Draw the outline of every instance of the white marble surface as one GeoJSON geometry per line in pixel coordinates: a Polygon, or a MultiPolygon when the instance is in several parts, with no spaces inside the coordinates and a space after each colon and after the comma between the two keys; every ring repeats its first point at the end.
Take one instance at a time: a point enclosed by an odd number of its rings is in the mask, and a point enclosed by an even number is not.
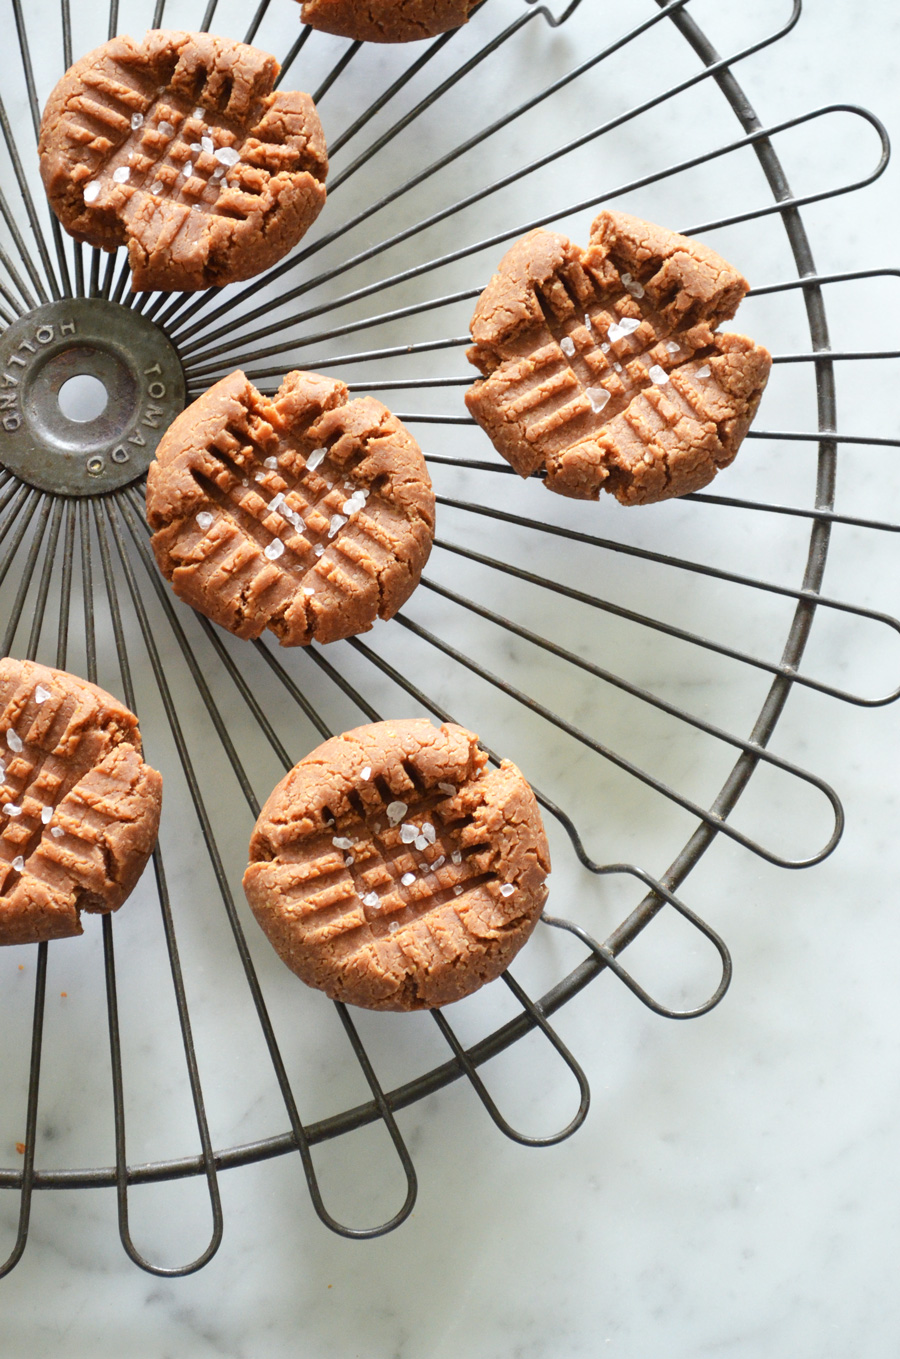
{"type": "MultiPolygon", "coordinates": [[[[469,1090],[457,1086],[399,1116],[421,1180],[415,1215],[391,1237],[363,1243],[337,1239],[314,1219],[298,1163],[285,1158],[221,1175],[225,1241],[209,1267],[191,1278],[166,1280],[138,1272],[119,1247],[111,1191],[36,1194],[30,1240],[21,1265],[0,1286],[0,1350],[11,1359],[64,1355],[380,1359],[564,1359],[610,1353],[631,1359],[894,1358],[900,1338],[895,1272],[900,1216],[895,1130],[900,1119],[896,969],[896,708],[864,709],[795,691],[772,748],[835,784],[847,809],[847,833],[833,857],[812,870],[788,873],[722,841],[689,879],[684,897],[726,937],[736,966],[730,993],[711,1015],[682,1025],[653,1016],[609,978],[586,989],[555,1020],[591,1080],[594,1105],[581,1132],[555,1149],[526,1150],[500,1137],[469,1090]]],[[[176,916],[215,1146],[247,1141],[286,1127],[222,922],[203,903],[212,891],[189,835],[169,857],[176,916]]],[[[887,7],[812,0],[794,33],[738,70],[764,124],[830,101],[867,103],[895,130],[900,17],[887,7]]],[[[112,1157],[99,931],[52,951],[38,1164],[108,1164],[112,1157]]],[[[194,1150],[181,1069],[164,1061],[175,1037],[170,1000],[158,998],[159,926],[139,901],[115,926],[124,1040],[129,1057],[129,1153],[135,1160],[194,1150]]],[[[479,714],[541,781],[583,809],[597,857],[622,853],[659,873],[685,836],[685,821],[598,777],[594,764],[478,696],[479,714]]],[[[363,1096],[332,1011],[298,990],[253,935],[250,943],[307,1119],[363,1096]]],[[[633,524],[611,507],[589,528],[795,582],[800,542],[764,517],[732,526],[683,508],[633,524]]],[[[874,186],[805,213],[819,271],[896,265],[897,167],[874,186]]],[[[743,732],[763,689],[687,657],[634,642],[618,657],[619,634],[606,622],[603,645],[633,677],[743,732]]],[[[363,1135],[316,1153],[330,1202],[363,1222],[395,1210],[403,1193],[378,1137],[363,1135]]],[[[876,694],[896,684],[899,650],[873,625],[854,619],[815,627],[807,671],[876,694]]],[[[500,1060],[485,1073],[500,1104],[533,1131],[554,1129],[572,1112],[571,1082],[533,1043],[500,1060]]],[[[837,532],[824,588],[843,600],[896,612],[896,540],[846,528],[837,532]]],[[[732,600],[629,574],[626,563],[602,588],[688,622],[714,616],[723,638],[755,644],[770,620],[732,600]]],[[[162,1259],[185,1259],[204,1247],[208,1212],[194,1183],[133,1195],[134,1236],[162,1259]]],[[[816,146],[800,136],[781,142],[788,174],[803,193],[856,177],[873,162],[873,138],[836,114],[816,146]]],[[[789,852],[814,850],[827,833],[820,803],[789,782],[761,781],[736,820],[789,852]]],[[[12,1164],[21,1111],[21,1051],[33,955],[0,958],[4,1034],[0,1164],[12,1164]]],[[[658,933],[634,949],[634,968],[684,1005],[711,988],[713,971],[691,937],[658,933]]],[[[808,497],[810,458],[804,449],[749,443],[721,494],[808,497]]],[[[897,347],[895,279],[834,296],[834,342],[852,348],[897,347]]],[[[900,484],[895,449],[842,454],[838,508],[896,521],[900,484]]],[[[867,366],[866,407],[859,407],[860,370],[839,372],[840,428],[898,438],[895,362],[867,366]]],[[[442,1052],[430,1024],[360,1020],[390,1086],[442,1052]]],[[[590,883],[556,836],[553,909],[588,901],[584,922],[600,933],[634,898],[590,883]]],[[[684,227],[710,220],[718,184],[708,171],[695,183],[632,194],[623,205],[684,227]]],[[[709,796],[700,747],[652,724],[634,737],[634,750],[689,790],[709,796]]],[[[784,18],[788,5],[728,3],[690,5],[726,52],[784,18]]],[[[657,146],[677,145],[685,103],[645,141],[631,133],[581,176],[638,174],[657,146]]],[[[789,277],[776,228],[764,225],[710,236],[726,253],[757,252],[755,282],[789,277]]],[[[767,429],[812,429],[809,397],[777,371],[758,423],[767,429]]],[[[553,35],[547,67],[565,69],[604,34],[606,5],[586,0],[578,26],[553,35]]],[[[614,79],[632,82],[626,102],[598,78],[582,127],[639,98],[660,69],[624,61],[614,79]]],[[[537,665],[529,678],[590,726],[596,692],[537,665]]],[[[802,324],[759,300],[752,324],[781,351],[804,348],[802,324]]],[[[538,989],[579,955],[551,938],[515,970],[538,989]]],[[[578,619],[558,619],[538,601],[539,621],[593,657],[578,619]]],[[[489,998],[458,1019],[461,1034],[472,1037],[500,1001],[489,998]]],[[[723,211],[741,211],[742,180],[722,168],[723,211]]],[[[723,105],[707,145],[740,135],[723,105]]],[[[530,663],[512,647],[494,660],[521,677],[530,663]]],[[[2,1240],[11,1240],[16,1203],[0,1197],[2,1240]]],[[[272,0],[285,35],[294,32],[294,6],[272,0]]],[[[764,201],[749,159],[745,205],[764,201]]],[[[553,506],[559,522],[586,524],[580,508],[553,506]]],[[[530,156],[524,135],[507,152],[515,165],[530,156]]],[[[573,131],[571,106],[550,132],[573,131]]],[[[629,709],[614,707],[627,745],[629,709]]],[[[497,550],[517,551],[513,535],[497,538],[497,550]]],[[[580,562],[552,561],[559,576],[580,562]]]]}

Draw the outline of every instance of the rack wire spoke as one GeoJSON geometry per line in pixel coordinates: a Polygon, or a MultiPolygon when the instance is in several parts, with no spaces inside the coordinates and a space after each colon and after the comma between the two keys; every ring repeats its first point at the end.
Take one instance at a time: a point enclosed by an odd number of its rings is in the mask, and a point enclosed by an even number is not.
{"type": "MultiPolygon", "coordinates": [[[[152,856],[158,898],[191,1093],[207,1183],[212,1217],[212,1233],[206,1249],[195,1259],[184,1265],[164,1266],[151,1263],[134,1245],[129,1225],[128,1182],[123,1081],[112,927],[109,917],[104,917],[103,932],[116,1148],[116,1180],[120,1238],[128,1256],[145,1271],[162,1276],[182,1276],[203,1267],[217,1250],[223,1235],[223,1217],[217,1177],[193,1039],[192,1030],[161,851],[157,845],[152,856]]],[[[133,711],[137,708],[107,530],[112,532],[131,598],[143,621],[129,567],[110,503],[105,503],[106,521],[96,501],[93,515],[110,615],[114,631],[117,657],[126,702],[133,711]]],[[[96,674],[88,676],[96,682],[96,674]]]]}
{"type": "Polygon", "coordinates": [[[502,977],[507,986],[533,1021],[535,1029],[544,1035],[576,1080],[579,1092],[578,1108],[572,1119],[555,1133],[539,1136],[524,1133],[514,1128],[501,1112],[472,1060],[442,1010],[432,1010],[432,1018],[454,1054],[470,1084],[496,1126],[509,1139],[527,1147],[547,1147],[556,1145],[574,1134],[585,1120],[590,1106],[590,1089],[584,1073],[566,1046],[545,1019],[538,1006],[513,979],[507,971],[502,977]]]}
{"type": "MultiPolygon", "coordinates": [[[[900,694],[900,686],[883,696],[868,698],[802,674],[790,661],[771,662],[735,648],[565,585],[441,539],[436,539],[436,545],[455,554],[554,593],[770,673],[790,678],[792,682],[858,706],[881,706],[893,702],[900,694]]],[[[439,497],[439,503],[520,525],[526,525],[538,531],[605,548],[613,552],[702,576],[827,609],[881,625],[900,634],[900,620],[888,614],[827,596],[808,588],[794,588],[676,557],[531,520],[491,508],[439,497]]],[[[832,517],[811,512],[809,517],[827,524],[832,517]]]]}

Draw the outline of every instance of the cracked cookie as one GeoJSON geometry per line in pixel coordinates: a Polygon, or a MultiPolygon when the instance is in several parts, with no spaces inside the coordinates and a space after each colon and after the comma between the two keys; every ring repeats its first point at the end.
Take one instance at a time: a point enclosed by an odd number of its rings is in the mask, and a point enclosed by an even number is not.
{"type": "Polygon", "coordinates": [[[147,479],[147,511],[157,563],[181,599],[238,636],[255,639],[268,627],[284,646],[333,641],[369,630],[377,617],[390,619],[414,591],[431,548],[434,526],[434,495],[421,449],[405,428],[380,402],[370,398],[351,400],[343,382],[301,371],[288,374],[275,397],[263,397],[241,371],[219,381],[176,419],[161,442],[147,479]]]}
{"type": "Polygon", "coordinates": [[[312,27],[326,32],[360,41],[391,43],[413,41],[431,37],[465,24],[478,0],[369,0],[362,4],[355,0],[302,0],[301,20],[312,27]]]}
{"type": "Polygon", "coordinates": [[[451,723],[437,728],[427,720],[399,720],[366,725],[331,738],[298,763],[274,790],[260,813],[252,838],[244,888],[254,915],[282,960],[305,982],[338,1000],[373,1009],[404,1011],[443,1006],[460,999],[497,977],[531,935],[546,899],[549,852],[536,798],[518,768],[506,760],[493,770],[473,734],[451,723]]]}
{"type": "Polygon", "coordinates": [[[716,326],[732,317],[750,285],[732,266],[702,244],[625,214],[604,211],[595,219],[586,251],[560,234],[535,231],[512,246],[477,304],[471,330],[474,343],[467,356],[484,376],[466,394],[467,407],[502,455],[523,478],[543,469],[546,488],[571,497],[597,499],[601,487],[626,505],[649,503],[699,490],[733,460],[755,414],[772,365],[768,350],[739,334],[717,334],[716,326]]]}
{"type": "Polygon", "coordinates": [[[203,33],[151,30],[139,42],[127,36],[116,37],[74,63],[54,89],[43,112],[39,145],[41,173],[51,207],[67,231],[79,240],[108,251],[127,244],[134,290],[196,290],[248,279],[279,261],[302,237],[323,208],[328,164],[324,135],[310,95],[273,89],[280,69],[275,58],[248,45],[203,33]]]}
{"type": "Polygon", "coordinates": [[[162,785],[161,776],[143,762],[137,718],[115,698],[94,685],[64,671],[8,657],[0,661],[0,944],[26,944],[82,934],[80,912],[106,913],[119,909],[137,883],[158,836],[162,785]]]}

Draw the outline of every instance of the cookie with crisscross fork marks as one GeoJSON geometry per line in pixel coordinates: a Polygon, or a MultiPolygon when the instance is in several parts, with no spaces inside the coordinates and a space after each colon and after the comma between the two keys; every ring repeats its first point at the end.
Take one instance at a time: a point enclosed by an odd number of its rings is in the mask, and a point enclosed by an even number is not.
{"type": "Polygon", "coordinates": [[[427,720],[400,720],[362,726],[329,740],[299,762],[267,799],[254,831],[243,886],[258,922],[285,963],[306,982],[334,998],[368,1008],[401,1011],[439,1007],[466,996],[501,973],[530,936],[546,899],[549,852],[535,795],[516,766],[507,761],[492,769],[474,734],[450,723],[437,728],[427,720]]]}
{"type": "Polygon", "coordinates": [[[479,301],[471,327],[475,343],[468,356],[484,376],[465,396],[469,410],[513,468],[525,478],[543,469],[547,488],[571,497],[596,499],[602,487],[626,505],[649,503],[699,490],[734,458],[757,409],[772,363],[767,350],[741,335],[717,333],[714,327],[734,314],[749,285],[735,269],[702,244],[625,214],[603,211],[594,222],[587,251],[560,235],[537,230],[512,246],[479,301]]]}
{"type": "Polygon", "coordinates": [[[327,159],[324,136],[312,99],[305,93],[273,90],[280,68],[275,58],[250,46],[204,33],[152,30],[140,41],[118,36],[76,62],[57,85],[45,106],[40,135],[41,173],[51,206],[65,228],[78,239],[107,250],[128,245],[133,290],[195,290],[250,278],[280,260],[301,238],[324,206],[327,159]]]}
{"type": "Polygon", "coordinates": [[[362,41],[393,43],[424,39],[458,27],[466,22],[477,0],[364,0],[304,0],[300,18],[312,27],[329,33],[362,41]]]}
{"type": "Polygon", "coordinates": [[[157,562],[180,598],[240,637],[256,638],[268,627],[284,646],[333,641],[369,630],[377,617],[391,618],[415,589],[431,548],[434,526],[434,495],[421,449],[402,424],[379,402],[368,397],[350,401],[347,386],[335,379],[298,371],[288,375],[274,398],[263,397],[241,371],[218,382],[179,416],[164,436],[147,478],[147,513],[157,562]]]}
{"type": "Polygon", "coordinates": [[[132,891],[156,842],[160,813],[162,779],[143,761],[137,719],[123,704],[98,687],[66,672],[6,657],[0,661],[0,944],[25,944],[81,934],[80,911],[105,913],[118,909],[132,891]]]}

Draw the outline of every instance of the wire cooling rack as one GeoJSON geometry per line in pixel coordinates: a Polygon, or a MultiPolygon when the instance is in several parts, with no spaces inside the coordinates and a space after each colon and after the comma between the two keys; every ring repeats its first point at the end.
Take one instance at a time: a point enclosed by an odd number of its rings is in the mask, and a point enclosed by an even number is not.
{"type": "MultiPolygon", "coordinates": [[[[148,761],[164,771],[166,798],[160,844],[135,900],[116,918],[92,924],[102,942],[105,1018],[91,1014],[76,1037],[85,1097],[105,1101],[113,1134],[112,1155],[88,1167],[54,1165],[52,1128],[41,1125],[42,1069],[55,1068],[46,1037],[50,949],[6,950],[24,980],[3,983],[6,1128],[22,1130],[16,1165],[0,1170],[0,1185],[20,1196],[14,1244],[2,1272],[18,1263],[27,1241],[34,1190],[115,1188],[121,1241],[137,1265],[160,1275],[202,1268],[224,1231],[218,1176],[223,1169],[299,1153],[315,1212],[330,1228],[347,1236],[376,1236],[397,1226],[413,1211],[415,1170],[397,1115],[465,1077],[497,1128],[524,1145],[547,1145],[569,1136],[584,1121],[589,1084],[550,1018],[596,978],[611,973],[652,1010],[675,1019],[709,1011],[723,997],[732,971],[726,944],[678,893],[715,842],[728,841],[775,866],[804,867],[821,861],[843,829],[838,794],[818,776],[768,748],[792,689],[865,706],[891,702],[801,669],[814,621],[845,615],[900,632],[893,618],[821,591],[833,529],[896,533],[898,525],[834,508],[839,451],[900,441],[838,432],[835,383],[843,361],[889,356],[830,347],[825,298],[897,270],[817,274],[800,209],[866,187],[889,159],[879,120],[863,109],[834,104],[768,127],[757,118],[735,75],[739,64],[782,38],[800,19],[800,0],[737,51],[720,54],[698,23],[700,0],[655,0],[607,17],[602,43],[585,5],[485,0],[465,29],[416,46],[384,50],[325,37],[302,27],[287,0],[261,0],[247,28],[238,3],[110,3],[107,15],[62,1],[47,23],[38,8],[4,0],[5,31],[16,36],[4,74],[0,343],[24,356],[73,322],[94,337],[81,351],[61,348],[71,373],[96,372],[98,352],[177,359],[158,397],[156,423],[238,365],[266,392],[292,367],[335,370],[355,391],[382,393],[424,445],[438,492],[439,537],[421,587],[401,615],[365,638],[288,653],[265,641],[239,644],[178,603],[159,577],[148,548],[141,480],[133,464],[89,449],[62,495],[50,461],[18,462],[0,445],[0,585],[4,650],[84,673],[122,696],[139,713],[148,761]],[[250,827],[273,782],[318,740],[351,725],[401,713],[461,721],[531,777],[545,813],[566,897],[553,890],[544,923],[511,976],[447,1012],[375,1020],[336,1004],[342,1046],[313,1055],[330,1006],[275,964],[243,907],[239,884],[250,827]],[[644,512],[557,501],[536,480],[521,485],[473,426],[462,406],[466,320],[506,245],[534,226],[551,225],[585,241],[592,213],[608,202],[709,239],[757,282],[740,323],[773,349],[776,368],[757,427],[714,491],[644,512]],[[154,26],[211,28],[276,51],[284,82],[315,92],[333,156],[328,206],[307,240],[253,283],[200,295],[130,295],[127,260],[81,249],[47,213],[33,150],[43,100],[72,58],[118,32],[154,26]],[[401,1205],[375,1226],[345,1226],[326,1203],[312,1149],[380,1126],[399,1161],[401,1205]],[[204,966],[222,968],[236,1050],[252,1028],[275,1101],[264,1102],[265,1134],[217,1145],[231,1074],[195,1041],[198,1007],[216,1005],[204,966]],[[487,1062],[535,1039],[575,1078],[577,1107],[555,1133],[518,1132],[490,1094],[487,1062]],[[137,1185],[205,1180],[212,1220],[207,1246],[186,1263],[157,1263],[134,1244],[129,1211],[137,1185]],[[705,999],[662,1000],[624,966],[621,955],[680,920],[695,940],[706,942],[717,969],[705,999]],[[155,1076],[145,1076],[132,1012],[172,1010],[171,1064],[182,1061],[193,1134],[161,1114],[155,1076]],[[825,157],[822,184],[793,193],[783,166],[785,153],[806,173],[835,118],[864,132],[859,159],[847,170],[825,157]],[[787,845],[765,807],[791,807],[808,793],[830,821],[808,852],[787,845]],[[167,1155],[129,1159],[149,1119],[172,1138],[167,1155]],[[766,429],[767,413],[805,411],[808,428],[766,429]],[[784,777],[788,794],[751,797],[765,776],[784,777]],[[712,715],[691,684],[708,684],[722,711],[712,715]],[[760,562],[755,525],[763,523],[774,559],[760,562]],[[305,1112],[315,1086],[329,1111],[314,1119],[305,1112]],[[412,1065],[402,1080],[391,1080],[396,1047],[412,1065]],[[758,492],[779,466],[777,503],[758,492]],[[129,1117],[136,1087],[147,1081],[140,1118],[129,1117]]],[[[89,938],[53,946],[76,969],[92,957],[89,938]]],[[[691,989],[674,963],[674,992],[691,989]]]]}

